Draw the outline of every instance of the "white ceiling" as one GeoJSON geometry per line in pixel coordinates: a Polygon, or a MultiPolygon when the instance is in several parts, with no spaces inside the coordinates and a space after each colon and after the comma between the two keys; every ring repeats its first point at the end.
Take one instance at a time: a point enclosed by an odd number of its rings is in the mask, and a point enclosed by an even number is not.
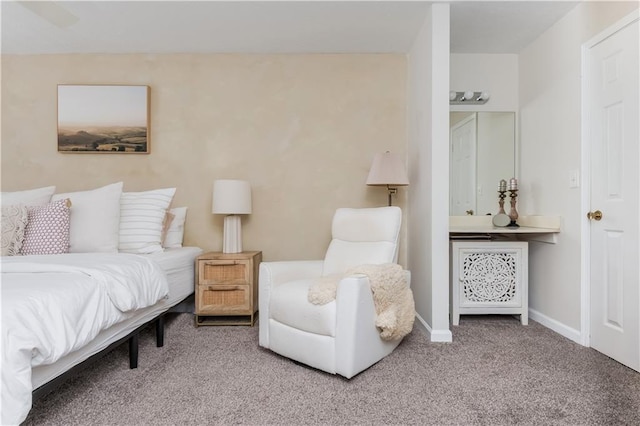
{"type": "MultiPolygon", "coordinates": [[[[90,1],[47,1],[1,1],[1,53],[16,54],[81,53],[205,53],[227,52],[251,53],[407,53],[424,20],[430,2],[420,1],[90,1]]],[[[455,1],[451,1],[451,52],[456,53],[517,53],[576,5],[577,1],[455,1]]]]}

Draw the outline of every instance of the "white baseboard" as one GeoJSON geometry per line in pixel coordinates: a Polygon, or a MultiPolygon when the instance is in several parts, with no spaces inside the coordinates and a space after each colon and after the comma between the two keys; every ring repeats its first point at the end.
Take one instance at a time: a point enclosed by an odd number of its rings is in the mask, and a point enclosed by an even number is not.
{"type": "Polygon", "coordinates": [[[579,330],[574,329],[551,318],[533,309],[529,309],[529,318],[552,330],[561,335],[577,343],[582,345],[581,338],[581,334],[579,330]]]}
{"type": "MultiPolygon", "coordinates": [[[[582,345],[580,331],[572,328],[533,309],[529,309],[529,318],[534,321],[575,342],[582,345]]],[[[431,327],[420,315],[416,314],[417,321],[415,325],[429,336],[431,342],[443,342],[448,343],[452,342],[452,334],[450,330],[433,330],[431,327]]]]}
{"type": "Polygon", "coordinates": [[[418,320],[416,324],[419,328],[426,332],[429,337],[431,342],[439,342],[448,343],[452,342],[452,334],[450,330],[433,330],[430,326],[420,315],[416,314],[416,319],[418,320]]]}

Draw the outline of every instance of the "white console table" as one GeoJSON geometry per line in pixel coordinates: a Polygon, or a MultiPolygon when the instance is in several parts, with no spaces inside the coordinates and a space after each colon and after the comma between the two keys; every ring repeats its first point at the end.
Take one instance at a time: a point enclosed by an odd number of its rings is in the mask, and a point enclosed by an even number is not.
{"type": "Polygon", "coordinates": [[[522,325],[528,325],[528,243],[521,241],[452,241],[452,325],[459,325],[460,314],[519,314],[522,325]]]}
{"type": "Polygon", "coordinates": [[[535,216],[519,218],[520,227],[496,227],[491,224],[491,216],[464,216],[450,218],[451,257],[451,320],[453,325],[459,325],[460,314],[518,314],[523,325],[528,325],[528,241],[556,243],[556,234],[560,232],[560,218],[535,216]]]}

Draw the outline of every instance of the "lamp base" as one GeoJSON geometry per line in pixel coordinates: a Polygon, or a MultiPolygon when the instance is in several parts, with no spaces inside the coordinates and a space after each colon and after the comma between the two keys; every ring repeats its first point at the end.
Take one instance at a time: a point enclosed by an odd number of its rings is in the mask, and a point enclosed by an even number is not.
{"type": "Polygon", "coordinates": [[[242,252],[241,216],[237,215],[227,215],[224,219],[223,244],[223,253],[238,253],[242,252]]]}

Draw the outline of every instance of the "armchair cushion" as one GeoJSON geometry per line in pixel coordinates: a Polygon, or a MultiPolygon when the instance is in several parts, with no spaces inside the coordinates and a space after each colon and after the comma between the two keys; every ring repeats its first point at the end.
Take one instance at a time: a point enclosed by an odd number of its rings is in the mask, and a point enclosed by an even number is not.
{"type": "Polygon", "coordinates": [[[327,276],[339,274],[341,275],[349,269],[364,264],[379,264],[389,262],[389,259],[393,259],[396,249],[396,245],[392,243],[384,241],[378,242],[351,242],[335,239],[330,244],[326,254],[323,272],[323,276],[327,276]]]}
{"type": "Polygon", "coordinates": [[[401,223],[401,209],[395,206],[388,207],[356,209],[348,208],[341,208],[336,211],[332,224],[332,240],[324,258],[323,276],[342,274],[349,268],[364,264],[378,264],[397,261],[398,239],[401,223]]]}
{"type": "Polygon", "coordinates": [[[273,288],[271,293],[270,314],[270,318],[281,323],[306,332],[335,337],[335,301],[322,305],[316,305],[308,302],[307,297],[310,287],[314,281],[313,279],[303,279],[282,284],[273,288]]]}

